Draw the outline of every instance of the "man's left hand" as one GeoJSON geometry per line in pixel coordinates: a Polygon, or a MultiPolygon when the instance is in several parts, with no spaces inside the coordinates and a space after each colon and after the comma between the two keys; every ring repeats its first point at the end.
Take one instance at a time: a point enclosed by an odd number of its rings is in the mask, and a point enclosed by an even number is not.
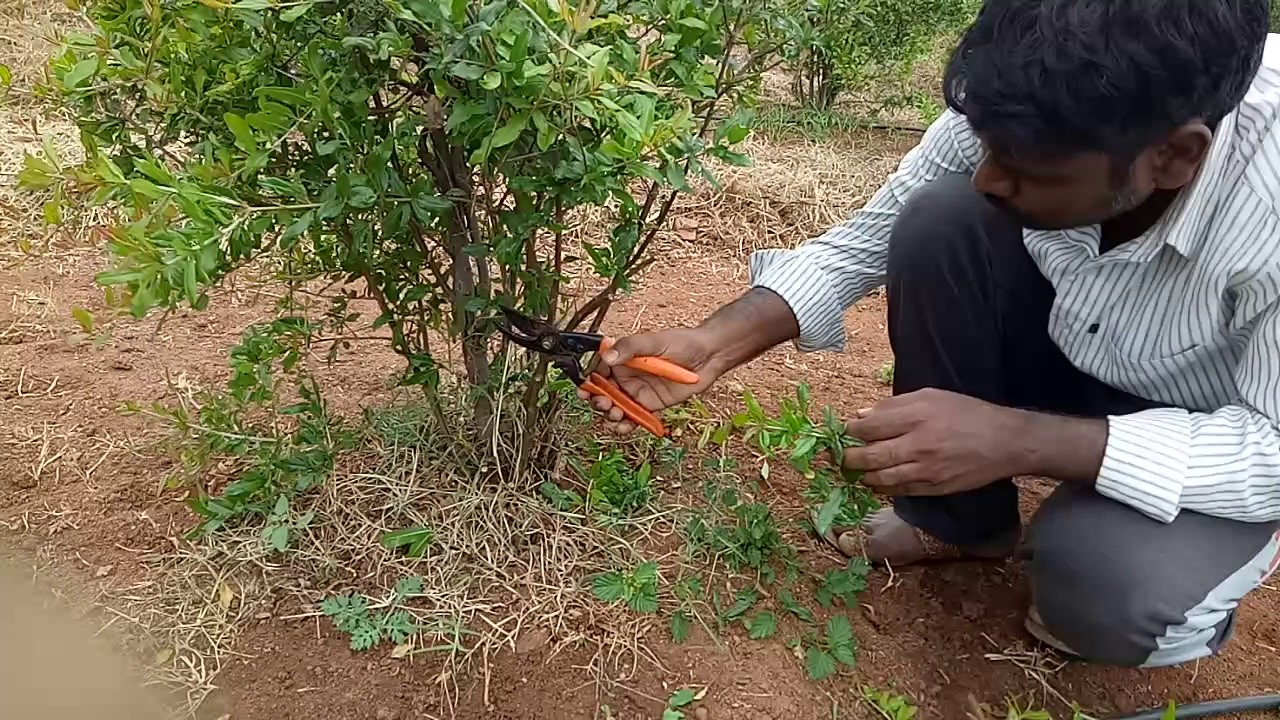
{"type": "Polygon", "coordinates": [[[946,495],[983,486],[1022,471],[1021,438],[1030,413],[997,405],[957,393],[934,389],[925,389],[889,398],[860,413],[858,418],[846,424],[848,434],[865,442],[865,446],[846,450],[842,462],[843,467],[864,472],[863,483],[887,495],[946,495]]]}

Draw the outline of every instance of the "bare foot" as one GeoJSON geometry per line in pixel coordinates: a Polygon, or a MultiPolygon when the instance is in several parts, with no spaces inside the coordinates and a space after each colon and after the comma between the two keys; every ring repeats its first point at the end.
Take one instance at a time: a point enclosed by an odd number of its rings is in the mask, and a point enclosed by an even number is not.
{"type": "Polygon", "coordinates": [[[839,533],[835,538],[837,547],[844,555],[853,557],[865,555],[872,563],[887,563],[894,566],[903,566],[926,561],[957,559],[1004,559],[1013,554],[1021,535],[1021,528],[1011,531],[1007,536],[979,546],[958,547],[946,544],[918,530],[901,519],[891,506],[867,516],[863,528],[839,533]]]}

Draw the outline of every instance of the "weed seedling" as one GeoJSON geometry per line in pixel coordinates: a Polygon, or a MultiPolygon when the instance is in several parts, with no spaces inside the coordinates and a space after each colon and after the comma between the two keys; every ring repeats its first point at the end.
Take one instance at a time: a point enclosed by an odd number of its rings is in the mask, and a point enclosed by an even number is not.
{"type": "Polygon", "coordinates": [[[810,679],[817,681],[828,678],[836,672],[839,664],[852,668],[856,661],[856,642],[851,625],[846,617],[839,615],[828,619],[823,637],[818,639],[812,631],[808,632],[802,637],[792,641],[791,647],[798,651],[803,651],[807,673],[810,679]]]}
{"type": "Polygon", "coordinates": [[[423,580],[418,576],[409,576],[397,582],[391,599],[382,613],[375,613],[366,597],[350,593],[327,598],[320,605],[321,612],[332,620],[339,631],[350,635],[350,649],[357,651],[370,650],[384,640],[389,640],[397,645],[404,645],[418,629],[408,612],[400,607],[404,600],[422,594],[423,580]]]}
{"type": "Polygon", "coordinates": [[[289,499],[284,495],[280,495],[277,500],[261,532],[261,537],[274,552],[283,553],[288,549],[292,533],[306,529],[314,519],[314,512],[309,511],[297,518],[291,518],[289,499]]]}
{"type": "Polygon", "coordinates": [[[653,468],[647,461],[636,468],[620,449],[611,449],[601,453],[599,457],[590,467],[585,469],[578,463],[573,463],[578,472],[588,481],[589,488],[588,499],[591,509],[608,516],[619,518],[631,516],[648,504],[653,494],[651,481],[653,468]]]}
{"type": "Polygon", "coordinates": [[[877,378],[880,384],[890,388],[894,383],[895,369],[895,363],[890,362],[881,367],[877,374],[877,378]]]}
{"type": "Polygon", "coordinates": [[[850,558],[845,568],[826,571],[816,593],[816,599],[825,608],[832,608],[837,598],[848,608],[856,607],[858,595],[867,588],[866,578],[870,570],[870,564],[863,558],[850,558]]]}
{"type": "Polygon", "coordinates": [[[379,543],[389,550],[401,549],[408,558],[422,558],[434,540],[434,534],[430,529],[418,526],[387,532],[381,538],[379,543]]]}
{"type": "Polygon", "coordinates": [[[686,688],[677,691],[671,695],[662,715],[662,720],[684,720],[686,714],[683,709],[702,699],[706,693],[706,688],[697,691],[686,688]]]}
{"type": "Polygon", "coordinates": [[[917,717],[918,709],[904,696],[876,689],[868,686],[862,689],[863,698],[883,717],[887,720],[913,720],[917,717]]]}
{"type": "Polygon", "coordinates": [[[733,426],[744,430],[748,440],[753,441],[767,459],[778,459],[785,456],[788,463],[808,480],[808,488],[803,492],[806,500],[819,505],[816,515],[816,530],[822,535],[834,527],[851,527],[859,525],[867,514],[878,507],[878,502],[870,491],[860,483],[861,473],[836,468],[825,462],[819,462],[819,458],[841,458],[845,449],[861,444],[846,434],[843,425],[829,407],[824,410],[822,424],[814,423],[810,418],[810,393],[807,385],[802,384],[797,387],[795,398],[782,400],[779,417],[770,418],[749,392],[744,394],[746,410],[733,418],[733,426]]]}
{"type": "Polygon", "coordinates": [[[593,581],[593,589],[595,596],[606,603],[625,602],[634,612],[651,613],[658,609],[657,594],[658,571],[657,564],[653,562],[645,562],[628,571],[610,571],[596,576],[593,581]]]}
{"type": "Polygon", "coordinates": [[[703,596],[703,584],[700,578],[696,576],[690,576],[682,579],[674,585],[674,593],[681,605],[672,615],[670,623],[670,628],[673,640],[677,644],[683,643],[689,636],[692,629],[692,623],[695,616],[694,604],[703,596]]]}

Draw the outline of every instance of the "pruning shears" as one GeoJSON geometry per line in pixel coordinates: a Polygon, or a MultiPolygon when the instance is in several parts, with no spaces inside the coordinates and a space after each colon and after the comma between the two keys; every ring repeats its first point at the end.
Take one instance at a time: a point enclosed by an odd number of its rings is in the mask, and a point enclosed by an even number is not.
{"type": "MultiPolygon", "coordinates": [[[[657,415],[642,406],[610,379],[596,372],[584,373],[580,359],[583,354],[603,352],[613,345],[613,339],[601,334],[561,331],[545,321],[532,318],[515,310],[503,306],[502,315],[497,324],[500,332],[512,342],[527,349],[549,356],[552,365],[564,374],[579,387],[591,395],[608,397],[626,418],[658,437],[666,437],[666,429],[657,415]]],[[[696,385],[700,379],[697,374],[665,358],[653,356],[632,357],[625,363],[627,367],[682,384],[696,385]]]]}

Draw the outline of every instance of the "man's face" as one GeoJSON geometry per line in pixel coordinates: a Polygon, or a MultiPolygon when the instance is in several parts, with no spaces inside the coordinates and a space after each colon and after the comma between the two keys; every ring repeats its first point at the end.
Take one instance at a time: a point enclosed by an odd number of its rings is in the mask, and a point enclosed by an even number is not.
{"type": "Polygon", "coordinates": [[[989,153],[975,172],[972,185],[1000,209],[1017,218],[1026,228],[1040,230],[1065,229],[1099,224],[1136,207],[1149,198],[1154,189],[1149,183],[1140,183],[1133,173],[1117,173],[1112,159],[1104,153],[1083,153],[1067,159],[1047,161],[1014,160],[989,153]]]}

